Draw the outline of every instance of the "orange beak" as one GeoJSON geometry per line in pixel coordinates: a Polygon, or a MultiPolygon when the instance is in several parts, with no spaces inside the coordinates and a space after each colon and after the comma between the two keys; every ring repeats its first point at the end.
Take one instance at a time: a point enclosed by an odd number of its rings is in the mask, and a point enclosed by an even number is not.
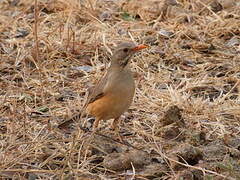
{"type": "Polygon", "coordinates": [[[142,44],[137,46],[131,49],[134,51],[139,51],[143,49],[150,47],[149,46],[142,44]]]}

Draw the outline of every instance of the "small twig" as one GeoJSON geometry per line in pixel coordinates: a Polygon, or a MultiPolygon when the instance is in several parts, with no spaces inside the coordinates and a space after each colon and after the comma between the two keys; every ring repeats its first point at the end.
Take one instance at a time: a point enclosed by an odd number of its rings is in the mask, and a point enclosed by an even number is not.
{"type": "Polygon", "coordinates": [[[132,178],[131,176],[130,180],[134,180],[136,175],[135,167],[134,166],[132,162],[131,163],[133,173],[132,178]]]}
{"type": "Polygon", "coordinates": [[[35,61],[38,61],[39,59],[39,48],[38,33],[38,5],[37,0],[35,0],[34,9],[34,20],[35,18],[34,26],[34,30],[35,46],[35,61]]]}
{"type": "Polygon", "coordinates": [[[60,40],[62,40],[63,25],[61,24],[60,23],[59,30],[60,40]]]}
{"type": "Polygon", "coordinates": [[[74,54],[75,50],[75,30],[74,32],[71,28],[73,38],[72,45],[72,51],[74,54]]]}
{"type": "Polygon", "coordinates": [[[68,25],[67,32],[67,41],[66,50],[67,52],[70,42],[70,27],[68,25]]]}
{"type": "Polygon", "coordinates": [[[103,45],[110,54],[112,55],[113,53],[109,47],[107,46],[106,41],[106,37],[104,32],[102,36],[103,44],[103,45]]]}
{"type": "Polygon", "coordinates": [[[229,92],[224,95],[219,101],[219,103],[222,103],[229,95],[239,84],[240,81],[237,81],[233,87],[229,90],[229,92]]]}

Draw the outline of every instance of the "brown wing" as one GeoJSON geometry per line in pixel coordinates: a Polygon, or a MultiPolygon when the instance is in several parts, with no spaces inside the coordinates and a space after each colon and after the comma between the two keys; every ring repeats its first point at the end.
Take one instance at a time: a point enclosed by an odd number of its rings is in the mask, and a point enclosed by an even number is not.
{"type": "Polygon", "coordinates": [[[106,73],[104,77],[103,75],[103,77],[95,86],[88,89],[89,95],[87,100],[85,106],[97,100],[98,99],[99,99],[104,96],[104,89],[107,82],[108,76],[108,72],[107,75],[106,73]]]}

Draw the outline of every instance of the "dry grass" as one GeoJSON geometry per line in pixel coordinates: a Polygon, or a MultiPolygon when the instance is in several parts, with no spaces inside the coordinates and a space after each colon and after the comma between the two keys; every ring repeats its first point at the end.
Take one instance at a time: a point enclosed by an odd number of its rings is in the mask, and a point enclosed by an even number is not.
{"type": "MultiPolygon", "coordinates": [[[[93,162],[95,156],[90,154],[87,149],[89,143],[86,134],[77,128],[70,135],[54,128],[56,124],[69,117],[75,112],[80,110],[84,100],[86,89],[99,79],[107,65],[112,47],[122,40],[130,40],[151,45],[149,49],[134,57],[132,64],[132,70],[137,73],[136,80],[137,88],[134,102],[130,109],[124,116],[123,129],[134,134],[126,140],[131,144],[146,151],[151,149],[164,159],[169,159],[168,153],[183,143],[187,142],[201,148],[205,145],[193,144],[191,138],[194,133],[205,132],[207,142],[220,141],[224,142],[230,138],[240,138],[240,99],[239,95],[240,87],[240,3],[232,1],[233,5],[223,4],[223,10],[215,12],[207,1],[181,1],[181,7],[170,7],[166,15],[154,14],[156,9],[152,11],[126,4],[135,1],[79,0],[39,0],[36,13],[34,2],[29,0],[0,1],[0,83],[1,87],[0,94],[0,139],[0,177],[22,179],[28,178],[53,179],[67,178],[92,179],[123,178],[127,176],[122,172],[115,172],[93,162]],[[174,105],[183,109],[182,115],[187,126],[182,130],[186,135],[185,141],[168,141],[155,133],[164,129],[159,121],[169,107],[174,105]],[[134,17],[138,12],[141,19],[134,17]]],[[[218,178],[226,177],[235,179],[239,178],[240,169],[231,164],[232,169],[204,165],[204,160],[203,166],[185,165],[191,169],[197,168],[203,171],[206,178],[210,176],[218,178]]],[[[180,171],[173,169],[169,163],[169,170],[161,178],[179,178],[180,171]]],[[[239,160],[226,154],[220,159],[213,163],[229,164],[230,160],[226,162],[226,156],[233,162],[239,165],[239,160]]],[[[139,174],[133,165],[131,178],[148,179],[143,174],[139,174]]],[[[143,5],[153,7],[150,2],[141,1],[143,5]]]]}

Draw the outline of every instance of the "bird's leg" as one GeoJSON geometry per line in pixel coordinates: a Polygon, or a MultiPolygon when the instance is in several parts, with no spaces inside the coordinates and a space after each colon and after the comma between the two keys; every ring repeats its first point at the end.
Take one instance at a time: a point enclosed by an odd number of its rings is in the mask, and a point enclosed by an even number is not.
{"type": "Polygon", "coordinates": [[[122,136],[121,136],[119,131],[120,117],[118,117],[114,119],[111,125],[111,129],[114,131],[115,137],[116,135],[118,139],[122,142],[123,142],[122,136]]]}
{"type": "Polygon", "coordinates": [[[112,123],[110,128],[115,131],[118,130],[119,130],[120,117],[118,117],[114,119],[112,123]]]}
{"type": "Polygon", "coordinates": [[[95,132],[97,131],[100,120],[99,118],[96,118],[93,124],[93,129],[92,127],[94,133],[95,132]]]}

